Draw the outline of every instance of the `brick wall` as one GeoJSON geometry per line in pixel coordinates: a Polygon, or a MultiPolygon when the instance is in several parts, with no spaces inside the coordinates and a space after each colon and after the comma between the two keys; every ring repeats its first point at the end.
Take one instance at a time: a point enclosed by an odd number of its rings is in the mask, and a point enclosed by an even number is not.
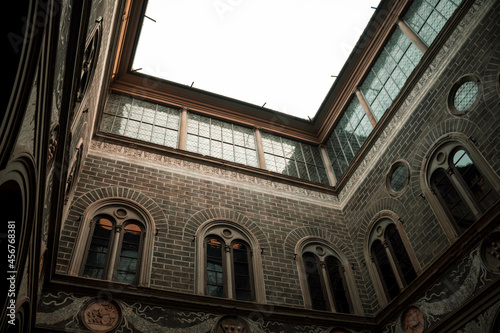
{"type": "Polygon", "coordinates": [[[374,216],[382,210],[391,210],[399,216],[412,248],[424,271],[448,247],[449,242],[427,201],[421,197],[420,170],[424,159],[433,143],[445,133],[459,132],[475,139],[476,146],[497,173],[500,169],[499,145],[500,137],[499,96],[500,46],[500,4],[496,3],[479,24],[474,33],[467,37],[467,31],[457,30],[457,40],[464,36],[464,45],[459,49],[447,43],[442,51],[444,60],[432,63],[447,67],[430,67],[423,77],[427,86],[418,84],[414,90],[430,89],[413,104],[405,104],[396,114],[394,122],[399,120],[398,113],[410,111],[410,116],[396,126],[394,132],[381,136],[379,140],[391,140],[373,165],[356,185],[345,190],[353,192],[339,205],[335,198],[263,180],[248,181],[248,176],[221,167],[208,169],[204,165],[158,154],[145,153],[133,148],[95,141],[85,162],[72,205],[62,231],[57,270],[62,273],[66,272],[81,222],[80,217],[88,204],[101,198],[112,197],[130,198],[142,204],[153,214],[158,232],[154,245],[151,287],[193,293],[194,289],[195,251],[193,239],[196,228],[206,220],[217,218],[233,220],[247,227],[254,235],[263,249],[262,260],[267,301],[272,304],[304,306],[294,256],[294,247],[302,237],[318,236],[335,245],[354,266],[354,277],[366,314],[374,314],[380,309],[373,285],[364,262],[365,235],[374,216]],[[451,86],[462,76],[472,73],[480,77],[483,90],[479,104],[470,112],[462,116],[454,116],[447,110],[446,103],[451,86]],[[400,159],[408,161],[411,173],[409,187],[401,196],[391,197],[385,188],[386,175],[391,164],[400,159]]]}

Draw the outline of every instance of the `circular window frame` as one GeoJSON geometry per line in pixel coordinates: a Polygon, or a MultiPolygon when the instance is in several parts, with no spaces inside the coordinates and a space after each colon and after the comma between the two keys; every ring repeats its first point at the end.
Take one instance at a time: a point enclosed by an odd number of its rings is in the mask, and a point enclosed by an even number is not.
{"type": "Polygon", "coordinates": [[[406,192],[407,188],[409,187],[411,171],[410,166],[407,161],[403,160],[396,160],[390,167],[387,173],[386,174],[386,179],[385,183],[387,192],[393,197],[397,197],[402,195],[402,194],[406,192]],[[395,170],[400,166],[404,166],[405,167],[407,172],[407,176],[406,181],[402,189],[398,191],[395,191],[391,186],[391,178],[395,170]]]}
{"type": "Polygon", "coordinates": [[[475,109],[479,103],[480,100],[483,93],[483,87],[482,83],[480,79],[477,75],[473,74],[466,74],[458,79],[452,86],[448,92],[447,105],[448,110],[452,115],[457,116],[462,116],[475,109]],[[473,82],[477,84],[478,90],[476,98],[472,105],[467,108],[463,110],[459,110],[456,108],[454,103],[455,95],[460,87],[467,82],[473,82]]]}

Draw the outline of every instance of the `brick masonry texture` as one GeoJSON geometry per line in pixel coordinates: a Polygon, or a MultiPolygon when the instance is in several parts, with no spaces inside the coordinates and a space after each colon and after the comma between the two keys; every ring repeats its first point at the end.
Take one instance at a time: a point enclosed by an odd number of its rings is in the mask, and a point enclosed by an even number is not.
{"type": "Polygon", "coordinates": [[[302,307],[303,302],[294,253],[295,246],[300,239],[310,236],[322,237],[341,251],[347,261],[354,265],[354,276],[365,314],[374,314],[380,309],[373,285],[365,263],[365,237],[374,216],[382,210],[390,210],[399,216],[406,235],[423,270],[436,260],[450,244],[426,199],[421,197],[422,189],[420,181],[422,164],[432,144],[440,137],[451,132],[460,132],[473,139],[477,148],[496,173],[500,173],[500,116],[500,91],[499,84],[500,62],[500,3],[497,2],[439,77],[434,77],[431,88],[419,102],[409,118],[391,141],[382,157],[376,162],[340,209],[308,200],[295,199],[285,195],[283,189],[277,189],[275,194],[237,185],[237,183],[211,177],[196,176],[144,163],[140,159],[120,158],[119,154],[97,149],[91,150],[85,162],[68,215],[62,231],[57,269],[61,273],[66,273],[76,238],[80,230],[80,217],[90,203],[100,199],[114,197],[129,198],[143,205],[153,215],[158,233],[154,241],[151,282],[153,288],[193,293],[195,281],[195,244],[193,238],[199,225],[210,219],[232,220],[251,230],[263,249],[262,262],[267,301],[272,304],[302,307]],[[465,74],[475,74],[480,78],[482,87],[479,104],[463,116],[454,116],[447,110],[447,98],[452,85],[465,74]],[[406,160],[410,166],[410,179],[408,187],[401,196],[394,197],[388,194],[385,183],[390,166],[397,160],[406,160]]]}
{"type": "Polygon", "coordinates": [[[116,156],[90,155],[86,159],[75,195],[75,199],[63,229],[59,254],[59,271],[65,272],[67,268],[79,229],[80,217],[89,204],[100,199],[114,197],[131,199],[147,208],[153,216],[159,234],[155,237],[151,283],[151,287],[156,288],[188,292],[194,292],[195,250],[193,238],[199,225],[210,219],[230,220],[238,223],[252,232],[263,249],[262,262],[268,303],[303,306],[302,296],[297,278],[297,270],[293,248],[282,246],[290,235],[319,235],[328,239],[341,249],[350,249],[349,237],[339,211],[284,198],[251,191],[233,186],[143,166],[117,160],[116,156]],[[329,231],[335,229],[335,238],[329,231]]]}

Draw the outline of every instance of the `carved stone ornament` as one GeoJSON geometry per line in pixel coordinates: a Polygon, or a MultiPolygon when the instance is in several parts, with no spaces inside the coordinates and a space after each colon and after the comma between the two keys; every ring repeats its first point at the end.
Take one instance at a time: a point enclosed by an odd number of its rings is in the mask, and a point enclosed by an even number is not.
{"type": "MultiPolygon", "coordinates": [[[[496,231],[486,237],[483,242],[481,246],[481,258],[485,267],[492,272],[496,274],[500,273],[500,232],[496,231]]],[[[499,223],[498,219],[496,222],[499,223]]]]}
{"type": "Polygon", "coordinates": [[[422,333],[424,330],[424,320],[423,316],[421,312],[418,308],[414,307],[410,307],[405,313],[403,317],[403,325],[405,332],[410,333],[422,333]]]}
{"type": "Polygon", "coordinates": [[[102,300],[93,300],[87,303],[82,312],[82,320],[85,327],[94,332],[109,332],[117,327],[121,319],[121,314],[118,306],[113,302],[102,300]]]}
{"type": "Polygon", "coordinates": [[[247,329],[245,322],[241,319],[237,318],[238,317],[226,316],[228,317],[224,317],[219,320],[214,331],[216,333],[246,333],[250,332],[247,329]]]}

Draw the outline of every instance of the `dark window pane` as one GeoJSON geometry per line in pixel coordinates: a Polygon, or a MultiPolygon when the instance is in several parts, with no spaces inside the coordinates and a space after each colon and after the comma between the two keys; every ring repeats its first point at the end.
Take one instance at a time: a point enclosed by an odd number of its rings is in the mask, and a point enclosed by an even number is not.
{"type": "Polygon", "coordinates": [[[431,178],[431,183],[437,195],[439,196],[451,215],[460,231],[462,234],[475,220],[475,218],[467,204],[463,200],[451,182],[443,169],[438,169],[433,174],[431,178]]]}
{"type": "Polygon", "coordinates": [[[396,263],[399,267],[402,276],[407,285],[411,283],[417,276],[405,247],[395,225],[392,224],[387,227],[386,232],[386,238],[389,242],[393,253],[394,253],[396,263]]]}
{"type": "Polygon", "coordinates": [[[136,224],[130,223],[124,228],[120,255],[118,259],[118,264],[117,268],[116,281],[127,283],[134,283],[137,271],[137,263],[140,244],[141,236],[141,228],[136,224]]]}
{"type": "Polygon", "coordinates": [[[303,255],[304,266],[306,273],[307,278],[307,282],[309,289],[312,306],[313,309],[318,310],[327,310],[327,303],[323,287],[321,280],[318,261],[315,255],[311,253],[307,252],[303,255]]]}
{"type": "Polygon", "coordinates": [[[351,313],[349,298],[347,291],[345,278],[342,267],[340,263],[335,257],[329,256],[325,260],[330,282],[334,300],[335,306],[336,311],[342,313],[351,313]]]}
{"type": "Polygon", "coordinates": [[[390,179],[390,187],[394,192],[398,192],[403,190],[406,185],[408,177],[408,173],[407,169],[404,165],[400,165],[396,167],[396,168],[393,172],[390,179]]]}
{"type": "Polygon", "coordinates": [[[494,191],[489,182],[476,167],[474,163],[464,149],[459,149],[453,156],[453,163],[456,169],[464,181],[471,193],[473,198],[482,210],[485,211],[489,209],[499,198],[498,192],[494,191]]]}
{"type": "Polygon", "coordinates": [[[235,298],[239,300],[244,300],[248,301],[252,300],[252,292],[250,270],[249,250],[245,244],[239,242],[235,242],[232,246],[233,263],[234,281],[235,298]]]}
{"type": "Polygon", "coordinates": [[[381,242],[382,241],[377,240],[372,244],[371,253],[377,267],[379,275],[386,291],[389,299],[390,300],[394,299],[400,292],[399,287],[392,268],[388,258],[384,247],[381,242]]]}
{"type": "Polygon", "coordinates": [[[217,238],[213,237],[207,237],[206,242],[207,263],[206,266],[206,282],[207,284],[206,289],[207,295],[212,296],[220,297],[224,297],[224,287],[223,289],[224,281],[223,277],[222,254],[222,247],[223,243],[217,238]]]}
{"type": "Polygon", "coordinates": [[[113,227],[113,223],[109,220],[105,218],[99,218],[96,222],[84,269],[83,276],[100,279],[104,278],[104,273],[111,234],[113,227]]]}

